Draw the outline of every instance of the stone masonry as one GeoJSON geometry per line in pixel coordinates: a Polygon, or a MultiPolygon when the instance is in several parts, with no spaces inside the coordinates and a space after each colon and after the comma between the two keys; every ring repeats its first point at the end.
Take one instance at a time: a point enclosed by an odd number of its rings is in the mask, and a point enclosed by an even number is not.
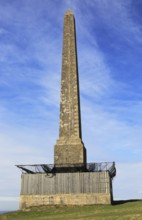
{"type": "Polygon", "coordinates": [[[54,160],[55,166],[68,166],[80,164],[86,164],[86,150],[82,141],[81,132],[81,120],[80,111],[79,88],[78,70],[77,55],[76,40],[75,25],[75,21],[73,13],[69,10],[65,13],[64,20],[64,28],[63,43],[62,66],[61,92],[60,109],[60,120],[59,139],[58,139],[54,149],[54,160]]]}

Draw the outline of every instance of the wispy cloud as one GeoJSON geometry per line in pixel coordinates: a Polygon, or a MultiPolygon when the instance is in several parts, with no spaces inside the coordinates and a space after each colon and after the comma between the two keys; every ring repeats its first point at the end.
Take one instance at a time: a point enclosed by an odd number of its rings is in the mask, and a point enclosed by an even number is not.
{"type": "MultiPolygon", "coordinates": [[[[111,34],[114,32],[118,34],[116,35],[121,35],[122,39],[127,41],[135,46],[135,42],[131,40],[133,40],[141,42],[141,33],[142,35],[141,28],[141,23],[139,23],[135,16],[136,4],[129,0],[124,0],[116,1],[106,0],[108,1],[103,0],[97,1],[93,1],[87,5],[90,7],[90,8],[94,9],[98,18],[96,22],[99,22],[99,20],[103,23],[104,27],[108,27],[111,34]]],[[[89,2],[87,1],[86,1],[86,5],[89,2]]],[[[92,11],[93,14],[93,10],[92,11]]]]}
{"type": "Polygon", "coordinates": [[[141,199],[141,195],[140,192],[142,188],[141,185],[141,180],[140,171],[142,167],[142,163],[118,163],[117,166],[117,179],[114,179],[113,186],[114,184],[114,195],[117,200],[125,200],[126,198],[129,199],[141,199]],[[118,189],[119,187],[119,191],[118,189]]]}
{"type": "Polygon", "coordinates": [[[19,201],[19,197],[0,197],[0,201],[19,201]]]}
{"type": "Polygon", "coordinates": [[[83,99],[82,112],[83,135],[83,139],[86,144],[88,151],[88,157],[91,161],[95,160],[99,161],[103,160],[104,161],[108,160],[109,161],[113,160],[118,161],[140,161],[142,152],[141,147],[141,134],[142,130],[141,125],[137,124],[132,124],[128,123],[125,119],[121,120],[119,114],[119,118],[115,113],[110,113],[106,111],[98,105],[93,105],[83,99]],[[129,154],[129,157],[126,155],[129,154]]]}

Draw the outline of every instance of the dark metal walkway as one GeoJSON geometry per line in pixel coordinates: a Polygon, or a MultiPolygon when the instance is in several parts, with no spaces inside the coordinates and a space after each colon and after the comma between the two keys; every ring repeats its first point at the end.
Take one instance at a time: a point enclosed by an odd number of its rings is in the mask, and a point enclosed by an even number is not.
{"type": "Polygon", "coordinates": [[[87,163],[86,165],[82,164],[77,164],[71,165],[73,164],[64,165],[64,164],[56,166],[53,164],[43,164],[25,165],[16,165],[20,170],[21,168],[22,173],[34,174],[39,173],[49,173],[74,172],[102,172],[107,171],[111,174],[110,175],[112,179],[116,174],[115,162],[103,162],[99,163],[87,163]]]}

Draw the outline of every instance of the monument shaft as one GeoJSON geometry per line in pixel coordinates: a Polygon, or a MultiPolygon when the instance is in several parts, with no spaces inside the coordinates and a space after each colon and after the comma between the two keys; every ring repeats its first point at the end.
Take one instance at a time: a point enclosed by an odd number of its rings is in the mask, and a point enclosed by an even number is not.
{"type": "Polygon", "coordinates": [[[64,26],[63,47],[62,69],[61,91],[61,95],[60,112],[60,137],[64,136],[68,138],[73,136],[74,137],[81,138],[81,133],[80,112],[79,94],[78,73],[77,56],[76,43],[75,28],[74,17],[72,13],[68,11],[65,15],[64,22],[64,26]]]}
{"type": "Polygon", "coordinates": [[[55,146],[54,159],[55,165],[67,165],[83,163],[83,165],[86,161],[85,148],[82,142],[81,138],[81,121],[80,110],[79,89],[78,70],[77,55],[76,40],[75,25],[74,14],[69,10],[65,13],[64,20],[64,28],[63,43],[62,66],[61,92],[60,109],[60,119],[59,138],[55,146]]]}

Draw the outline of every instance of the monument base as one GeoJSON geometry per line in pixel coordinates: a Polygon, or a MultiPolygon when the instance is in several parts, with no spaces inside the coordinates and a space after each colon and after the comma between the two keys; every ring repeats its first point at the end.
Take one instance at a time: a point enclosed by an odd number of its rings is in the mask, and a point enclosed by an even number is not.
{"type": "Polygon", "coordinates": [[[56,205],[83,205],[106,204],[112,204],[112,180],[108,171],[103,172],[82,172],[66,173],[34,174],[22,174],[21,183],[20,207],[20,209],[25,209],[33,206],[56,205]]]}
{"type": "Polygon", "coordinates": [[[108,194],[102,193],[93,193],[89,194],[85,193],[83,194],[66,194],[40,195],[21,195],[20,198],[20,209],[23,210],[31,207],[47,206],[53,206],[57,205],[62,206],[62,205],[69,206],[79,206],[90,205],[99,204],[103,204],[108,205],[106,204],[111,204],[111,196],[109,192],[108,194]]]}
{"type": "Polygon", "coordinates": [[[57,140],[57,144],[54,147],[54,162],[55,166],[59,166],[60,167],[65,165],[65,163],[67,167],[68,166],[72,164],[86,164],[86,149],[83,142],[79,138],[77,139],[71,139],[71,138],[67,141],[64,140],[64,138],[59,138],[61,139],[57,140]]]}

